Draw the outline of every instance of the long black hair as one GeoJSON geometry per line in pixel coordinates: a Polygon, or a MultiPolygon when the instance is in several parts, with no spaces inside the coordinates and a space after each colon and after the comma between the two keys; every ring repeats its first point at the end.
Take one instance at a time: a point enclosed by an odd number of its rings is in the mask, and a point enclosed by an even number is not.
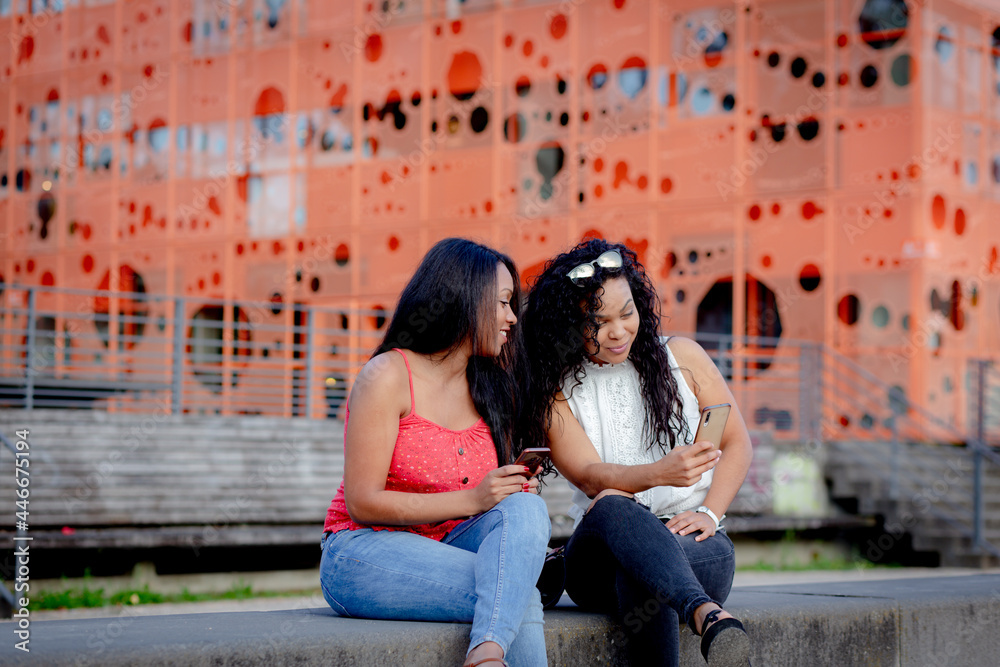
{"type": "MultiPolygon", "coordinates": [[[[646,416],[644,435],[651,447],[657,443],[663,452],[678,444],[678,436],[688,430],[676,380],[672,372],[667,352],[659,337],[660,303],[653,284],[634,252],[623,245],[610,243],[602,239],[590,239],[550,260],[531,288],[523,320],[523,332],[530,369],[530,380],[525,399],[525,417],[522,421],[523,437],[526,442],[545,443],[552,423],[553,405],[564,379],[571,375],[578,383],[585,374],[583,363],[588,356],[585,346],[590,341],[598,350],[597,335],[600,327],[596,314],[602,306],[603,286],[608,279],[625,277],[632,293],[640,324],[628,355],[639,375],[646,416]],[[596,267],[592,277],[573,282],[566,275],[576,266],[593,260],[608,250],[618,250],[624,262],[621,268],[596,267]]],[[[571,380],[566,388],[567,396],[571,394],[574,384],[571,380]]]]}
{"type": "Polygon", "coordinates": [[[516,267],[509,257],[486,246],[462,238],[448,238],[437,243],[429,250],[401,294],[382,341],[373,353],[372,358],[397,347],[424,354],[434,354],[446,358],[467,341],[472,341],[472,355],[465,371],[475,408],[489,427],[501,465],[511,462],[521,449],[515,444],[514,427],[520,405],[517,378],[524,376],[523,338],[519,326],[512,327],[498,357],[483,353],[482,344],[496,340],[498,295],[497,264],[505,265],[514,280],[510,305],[516,315],[520,315],[520,282],[516,267]]]}

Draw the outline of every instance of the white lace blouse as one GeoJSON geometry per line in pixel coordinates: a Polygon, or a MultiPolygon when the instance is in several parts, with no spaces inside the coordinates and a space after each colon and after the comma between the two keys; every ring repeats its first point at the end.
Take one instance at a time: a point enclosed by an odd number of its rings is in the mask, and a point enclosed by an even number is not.
{"type": "MultiPolygon", "coordinates": [[[[663,456],[661,448],[643,437],[645,407],[642,400],[639,374],[629,359],[622,363],[599,365],[586,360],[583,367],[585,375],[579,384],[571,373],[562,382],[562,393],[572,411],[604,462],[625,465],[651,464],[663,456]]],[[[692,487],[655,487],[635,494],[638,500],[649,507],[657,517],[666,518],[686,510],[694,509],[703,503],[713,478],[713,471],[707,471],[692,487]]],[[[698,401],[682,374],[670,349],[664,340],[671,367],[679,389],[684,418],[688,428],[682,443],[691,444],[698,425],[700,413],[698,401]]],[[[568,512],[577,525],[592,500],[571,484],[573,505],[568,512]]]]}

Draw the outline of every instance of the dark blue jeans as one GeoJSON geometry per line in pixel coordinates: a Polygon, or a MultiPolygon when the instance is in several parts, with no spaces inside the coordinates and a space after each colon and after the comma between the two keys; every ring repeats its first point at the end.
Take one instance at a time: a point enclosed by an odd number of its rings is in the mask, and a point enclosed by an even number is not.
{"type": "Polygon", "coordinates": [[[577,605],[583,608],[613,615],[624,625],[624,636],[617,639],[626,644],[631,665],[679,665],[679,622],[690,622],[695,609],[708,602],[724,603],[731,589],[735,567],[734,546],[723,530],[701,542],[694,541],[697,533],[681,536],[672,533],[644,506],[629,498],[612,494],[599,500],[584,517],[567,544],[565,558],[567,577],[566,590],[577,605]]]}

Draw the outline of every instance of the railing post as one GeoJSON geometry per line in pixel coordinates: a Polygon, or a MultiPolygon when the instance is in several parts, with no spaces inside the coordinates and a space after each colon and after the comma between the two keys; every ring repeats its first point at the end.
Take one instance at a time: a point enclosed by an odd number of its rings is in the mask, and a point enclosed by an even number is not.
{"type": "Polygon", "coordinates": [[[814,357],[815,386],[814,391],[814,406],[813,421],[811,425],[813,436],[817,442],[821,442],[823,435],[823,407],[825,403],[824,367],[825,359],[823,343],[812,343],[811,347],[814,357]]]}
{"type": "Polygon", "coordinates": [[[808,346],[804,343],[799,349],[798,398],[799,406],[798,410],[799,432],[799,438],[802,443],[808,442],[808,424],[811,419],[809,402],[806,393],[806,379],[808,375],[809,356],[808,351],[808,346]]]}
{"type": "Polygon", "coordinates": [[[984,360],[977,360],[976,377],[976,445],[973,449],[973,546],[979,552],[983,551],[985,515],[984,510],[983,477],[983,457],[980,445],[985,444],[985,421],[986,389],[988,362],[984,360]]]}
{"type": "Polygon", "coordinates": [[[890,462],[890,499],[895,500],[899,499],[899,472],[900,448],[897,418],[897,414],[893,414],[889,417],[892,436],[890,462]]]}
{"type": "Polygon", "coordinates": [[[822,376],[820,372],[821,354],[817,343],[803,343],[800,348],[799,376],[798,381],[799,411],[799,425],[800,439],[804,444],[814,440],[819,441],[819,427],[820,417],[819,413],[822,399],[822,376]]]}
{"type": "Polygon", "coordinates": [[[306,312],[305,353],[306,357],[305,394],[305,407],[304,414],[307,418],[312,418],[313,400],[313,396],[315,385],[315,353],[316,349],[315,342],[315,333],[316,327],[314,319],[316,315],[315,310],[312,306],[306,306],[306,312]]]}
{"type": "Polygon", "coordinates": [[[183,403],[182,399],[183,383],[184,327],[184,303],[179,297],[175,297],[174,305],[172,361],[171,396],[171,414],[181,414],[183,403]]]}
{"type": "Polygon", "coordinates": [[[36,340],[36,293],[33,287],[27,288],[28,294],[27,314],[28,324],[26,340],[25,363],[25,410],[34,410],[34,390],[36,370],[34,366],[34,359],[36,340]]]}

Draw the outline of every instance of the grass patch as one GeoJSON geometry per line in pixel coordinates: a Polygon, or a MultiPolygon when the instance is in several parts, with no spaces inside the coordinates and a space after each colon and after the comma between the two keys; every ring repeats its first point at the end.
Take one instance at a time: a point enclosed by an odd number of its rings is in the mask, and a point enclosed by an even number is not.
{"type": "Polygon", "coordinates": [[[108,595],[102,587],[94,589],[87,586],[59,591],[40,591],[30,597],[29,610],[48,610],[84,608],[182,602],[198,602],[218,600],[243,600],[257,598],[268,598],[294,596],[313,593],[316,591],[253,591],[251,584],[241,581],[234,584],[229,590],[219,593],[192,593],[184,588],[181,593],[166,594],[150,591],[148,585],[138,589],[124,589],[108,595]]]}
{"type": "Polygon", "coordinates": [[[92,590],[86,587],[79,589],[70,589],[56,592],[42,591],[31,596],[29,600],[29,610],[37,610],[69,608],[96,607],[104,606],[105,595],[103,589],[92,590]]]}
{"type": "Polygon", "coordinates": [[[891,562],[875,563],[863,557],[855,546],[849,550],[835,550],[832,556],[830,550],[823,548],[824,543],[819,541],[800,542],[798,534],[793,530],[787,530],[782,538],[771,543],[773,549],[769,558],[760,560],[752,565],[744,565],[737,568],[739,571],[748,572],[830,571],[861,571],[902,567],[901,563],[891,562]]]}
{"type": "Polygon", "coordinates": [[[834,571],[882,569],[896,567],[901,567],[897,564],[875,564],[860,557],[851,559],[845,558],[831,558],[819,557],[805,563],[779,563],[759,561],[755,564],[737,568],[738,571],[747,572],[778,572],[801,571],[834,571]]]}

